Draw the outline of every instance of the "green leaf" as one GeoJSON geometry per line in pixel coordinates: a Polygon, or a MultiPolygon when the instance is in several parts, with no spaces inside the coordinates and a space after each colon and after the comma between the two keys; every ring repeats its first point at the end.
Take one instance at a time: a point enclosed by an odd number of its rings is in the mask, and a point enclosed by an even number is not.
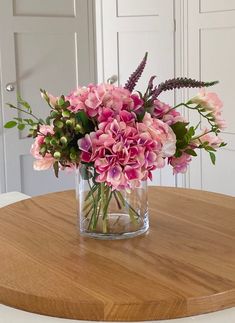
{"type": "Polygon", "coordinates": [[[53,164],[53,165],[55,176],[58,178],[59,169],[59,165],[58,161],[53,164]]]}
{"type": "Polygon", "coordinates": [[[57,103],[58,101],[58,105],[63,106],[64,102],[65,104],[64,97],[62,96],[58,99],[57,103]]]}
{"type": "Polygon", "coordinates": [[[172,125],[171,126],[171,127],[175,134],[177,138],[178,139],[183,139],[185,135],[187,132],[187,128],[186,128],[188,124],[189,123],[178,122],[172,125]]]}
{"type": "Polygon", "coordinates": [[[80,121],[81,121],[84,128],[87,128],[89,124],[89,120],[85,112],[84,111],[81,111],[77,112],[76,116],[79,122],[80,121]]]}
{"type": "Polygon", "coordinates": [[[186,148],[185,153],[187,153],[188,155],[195,156],[196,158],[197,154],[193,149],[187,149],[186,148]]]}
{"type": "Polygon", "coordinates": [[[51,117],[50,116],[46,118],[46,124],[49,125],[50,125],[51,121],[50,123],[51,117]]]}
{"type": "Polygon", "coordinates": [[[87,166],[88,165],[82,164],[81,163],[80,169],[79,167],[81,177],[83,178],[81,179],[87,180],[92,177],[92,173],[87,166]]]}
{"type": "Polygon", "coordinates": [[[225,147],[227,144],[228,143],[222,142],[219,147],[225,147]]]}
{"type": "Polygon", "coordinates": [[[17,100],[20,105],[21,105],[27,110],[31,113],[32,111],[30,104],[21,98],[20,94],[17,95],[17,100]]]}
{"type": "Polygon", "coordinates": [[[216,157],[214,153],[213,152],[209,152],[210,158],[213,165],[215,165],[216,157]]]}
{"type": "Polygon", "coordinates": [[[39,121],[39,123],[43,125],[44,123],[45,125],[45,121],[44,120],[40,118],[39,121]]]}
{"type": "Polygon", "coordinates": [[[11,121],[7,122],[4,126],[4,128],[12,128],[16,126],[17,124],[18,123],[14,121],[11,121]]]}
{"type": "Polygon", "coordinates": [[[36,123],[31,119],[24,119],[24,121],[28,123],[28,124],[32,126],[33,125],[38,124],[36,123]]]}
{"type": "Polygon", "coordinates": [[[174,156],[177,158],[182,156],[182,152],[179,150],[177,150],[174,156]]]}
{"type": "Polygon", "coordinates": [[[187,142],[188,144],[190,142],[192,137],[194,136],[195,132],[193,125],[192,127],[190,127],[188,131],[185,135],[185,139],[187,142]]]}
{"type": "Polygon", "coordinates": [[[207,151],[215,151],[213,152],[217,151],[212,147],[210,146],[206,146],[205,149],[207,151]]]}
{"type": "Polygon", "coordinates": [[[13,119],[18,121],[21,122],[24,120],[21,118],[13,118],[13,119]]]}
{"type": "Polygon", "coordinates": [[[25,124],[18,124],[17,128],[20,130],[23,130],[25,128],[25,124]]]}

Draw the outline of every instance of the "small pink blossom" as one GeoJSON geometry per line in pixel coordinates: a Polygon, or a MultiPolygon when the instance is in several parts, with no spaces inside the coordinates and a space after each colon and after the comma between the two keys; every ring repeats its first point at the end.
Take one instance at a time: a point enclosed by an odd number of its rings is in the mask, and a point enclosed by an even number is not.
{"type": "Polygon", "coordinates": [[[41,147],[44,142],[45,136],[49,135],[47,134],[52,134],[53,136],[54,132],[53,127],[48,125],[41,125],[39,129],[39,131],[38,135],[35,139],[35,141],[32,145],[30,151],[34,158],[36,158],[36,161],[34,161],[34,169],[37,170],[45,170],[49,168],[54,164],[55,160],[48,152],[45,156],[40,155],[40,151],[41,147]]]}
{"type": "Polygon", "coordinates": [[[184,117],[177,111],[174,109],[169,105],[157,99],[155,100],[154,101],[154,105],[153,116],[156,118],[161,120],[169,125],[175,124],[177,122],[184,122],[186,121],[184,117]]]}
{"type": "Polygon", "coordinates": [[[189,155],[184,152],[183,153],[180,157],[173,157],[169,158],[169,163],[173,168],[173,174],[184,173],[187,171],[187,168],[192,159],[190,155],[189,155]]]}
{"type": "Polygon", "coordinates": [[[41,97],[47,101],[48,99],[49,101],[49,103],[51,107],[55,107],[57,103],[58,97],[54,97],[54,96],[47,92],[46,93],[46,94],[42,92],[41,93],[41,97]]]}
{"type": "Polygon", "coordinates": [[[205,129],[204,132],[205,133],[204,135],[200,137],[200,142],[198,139],[198,144],[207,142],[208,143],[207,145],[215,149],[219,148],[220,144],[222,143],[222,139],[218,136],[214,135],[216,134],[211,132],[207,133],[209,129],[205,129]]]}
{"type": "Polygon", "coordinates": [[[31,149],[30,151],[34,158],[38,159],[42,159],[43,158],[41,154],[40,153],[41,146],[44,142],[44,139],[47,134],[52,134],[53,136],[54,132],[53,127],[48,125],[41,125],[39,129],[39,131],[38,135],[35,139],[34,143],[32,144],[31,149]]]}
{"type": "Polygon", "coordinates": [[[51,155],[47,154],[46,156],[41,159],[35,160],[33,165],[35,170],[39,170],[38,171],[42,170],[46,170],[52,167],[55,161],[55,160],[51,155]]]}
{"type": "Polygon", "coordinates": [[[215,124],[217,125],[220,130],[224,130],[226,128],[226,124],[223,118],[222,117],[221,113],[223,105],[222,101],[220,99],[216,93],[210,92],[206,92],[205,89],[201,89],[197,96],[196,96],[189,101],[190,105],[191,103],[199,105],[203,108],[211,113],[214,119],[215,124]]]}
{"type": "Polygon", "coordinates": [[[221,111],[223,104],[222,102],[216,93],[210,92],[206,92],[206,90],[205,89],[201,89],[197,95],[191,99],[190,98],[190,103],[192,103],[200,105],[209,111],[216,112],[214,113],[221,111]]]}

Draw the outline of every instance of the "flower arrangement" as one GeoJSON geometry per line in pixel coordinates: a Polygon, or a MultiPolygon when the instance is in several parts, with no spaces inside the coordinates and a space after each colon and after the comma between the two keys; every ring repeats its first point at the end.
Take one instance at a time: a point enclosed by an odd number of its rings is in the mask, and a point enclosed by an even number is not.
{"type": "MultiPolygon", "coordinates": [[[[163,167],[167,164],[172,166],[174,174],[186,172],[187,168],[193,157],[197,157],[197,150],[203,149],[208,152],[213,164],[215,163],[215,151],[226,144],[219,137],[220,131],[224,129],[225,123],[221,115],[222,103],[215,93],[206,92],[205,88],[216,84],[217,82],[203,82],[185,78],[170,79],[158,85],[154,85],[155,76],[151,77],[144,93],[134,90],[139,79],[143,72],[147,59],[147,53],[135,71],[130,77],[124,86],[116,86],[110,83],[97,85],[91,84],[86,87],[80,87],[66,96],[54,97],[45,90],[41,90],[41,94],[48,104],[50,109],[49,115],[44,121],[34,115],[29,104],[19,97],[18,106],[9,104],[10,108],[25,112],[30,118],[15,118],[5,124],[6,129],[16,126],[21,130],[29,125],[29,135],[35,139],[30,152],[35,157],[34,169],[43,170],[53,167],[57,177],[60,170],[78,169],[82,177],[89,180],[89,191],[85,199],[84,211],[89,219],[89,228],[95,230],[101,212],[103,221],[108,218],[109,203],[113,197],[119,206],[128,205],[122,192],[130,192],[140,186],[142,182],[152,178],[152,172],[163,167]],[[160,101],[159,96],[162,92],[175,89],[192,87],[201,89],[198,95],[192,98],[187,102],[172,106],[160,101]],[[191,125],[177,110],[180,106],[194,111],[207,121],[208,126],[200,131],[200,124],[191,125]]],[[[138,218],[138,212],[128,204],[130,218],[134,221],[138,218]]],[[[104,221],[103,232],[107,232],[107,221],[104,221]]]]}

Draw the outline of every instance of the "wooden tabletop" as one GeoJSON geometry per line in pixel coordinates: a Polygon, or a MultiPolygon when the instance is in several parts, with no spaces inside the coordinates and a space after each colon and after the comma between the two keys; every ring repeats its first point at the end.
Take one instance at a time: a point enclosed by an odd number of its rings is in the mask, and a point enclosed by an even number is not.
{"type": "Polygon", "coordinates": [[[88,320],[127,321],[154,320],[189,316],[235,306],[235,198],[196,190],[168,188],[149,188],[150,208],[150,231],[146,234],[132,239],[115,241],[103,241],[80,237],[76,224],[76,205],[74,191],[69,191],[45,195],[22,201],[0,209],[0,303],[31,312],[59,317],[88,320]]]}

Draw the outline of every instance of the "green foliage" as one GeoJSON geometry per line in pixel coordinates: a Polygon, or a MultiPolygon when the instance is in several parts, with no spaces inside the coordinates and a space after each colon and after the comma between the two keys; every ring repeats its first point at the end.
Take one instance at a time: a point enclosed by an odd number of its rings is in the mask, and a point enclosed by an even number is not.
{"type": "Polygon", "coordinates": [[[215,165],[216,157],[214,153],[209,151],[209,154],[212,164],[215,165]]]}
{"type": "Polygon", "coordinates": [[[17,122],[13,121],[8,121],[4,126],[4,128],[12,128],[16,126],[17,124],[17,122]]]}
{"type": "Polygon", "coordinates": [[[197,156],[196,152],[193,149],[189,148],[191,140],[195,134],[195,128],[193,127],[187,128],[188,124],[189,123],[180,122],[174,123],[176,124],[171,125],[171,127],[174,132],[176,136],[176,150],[175,157],[180,157],[184,151],[188,154],[192,156],[197,156]]]}
{"type": "Polygon", "coordinates": [[[196,157],[197,155],[198,154],[194,151],[196,150],[190,149],[186,149],[185,152],[186,153],[189,155],[196,157]]]}
{"type": "Polygon", "coordinates": [[[59,168],[59,164],[57,160],[53,165],[54,172],[56,177],[58,178],[59,168]]]}
{"type": "Polygon", "coordinates": [[[91,172],[90,166],[88,166],[85,164],[81,164],[80,169],[79,167],[80,174],[83,180],[87,180],[93,177],[92,170],[91,172]]]}
{"type": "Polygon", "coordinates": [[[20,124],[19,123],[17,127],[19,130],[23,130],[25,128],[25,124],[21,123],[20,124]]]}

